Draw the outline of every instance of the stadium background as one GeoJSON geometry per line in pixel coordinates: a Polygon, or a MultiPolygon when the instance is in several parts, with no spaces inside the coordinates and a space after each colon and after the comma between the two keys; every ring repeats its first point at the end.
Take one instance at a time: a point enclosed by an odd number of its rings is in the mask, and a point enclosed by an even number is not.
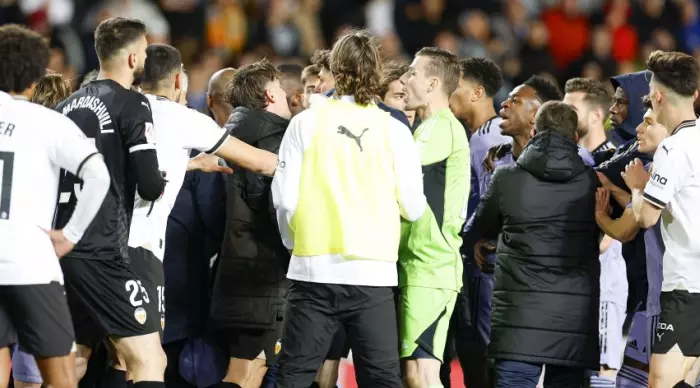
{"type": "MultiPolygon", "coordinates": [[[[150,42],[163,42],[172,44],[180,49],[190,79],[188,98],[190,106],[205,112],[205,95],[208,78],[216,71],[226,66],[236,67],[267,57],[277,64],[291,62],[306,65],[310,56],[316,49],[328,47],[346,28],[366,27],[380,40],[383,58],[406,61],[421,47],[435,45],[463,56],[488,56],[500,65],[506,81],[496,100],[498,105],[511,89],[533,74],[543,73],[555,78],[561,86],[570,77],[581,76],[604,80],[611,76],[643,69],[643,60],[654,49],[686,51],[700,60],[700,0],[0,0],[0,24],[15,23],[25,24],[50,39],[52,52],[49,69],[63,74],[77,86],[85,73],[99,65],[93,48],[92,33],[99,22],[109,17],[122,16],[139,18],[147,24],[150,42]]],[[[351,362],[344,362],[339,381],[343,388],[355,387],[351,362]]],[[[453,363],[453,386],[462,379],[458,364],[453,363]]]]}

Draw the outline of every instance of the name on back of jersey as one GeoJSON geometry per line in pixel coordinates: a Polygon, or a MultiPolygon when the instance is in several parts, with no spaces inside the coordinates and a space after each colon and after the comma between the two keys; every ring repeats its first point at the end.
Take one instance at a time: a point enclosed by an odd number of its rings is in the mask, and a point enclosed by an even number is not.
{"type": "Polygon", "coordinates": [[[15,124],[3,121],[0,121],[0,136],[4,136],[11,137],[13,134],[14,130],[16,126],[15,124]]]}
{"type": "Polygon", "coordinates": [[[105,104],[97,97],[93,96],[85,96],[72,101],[71,103],[63,107],[62,112],[63,115],[67,115],[72,111],[76,109],[88,109],[96,115],[99,123],[101,133],[111,133],[115,130],[110,126],[113,122],[105,104]]]}

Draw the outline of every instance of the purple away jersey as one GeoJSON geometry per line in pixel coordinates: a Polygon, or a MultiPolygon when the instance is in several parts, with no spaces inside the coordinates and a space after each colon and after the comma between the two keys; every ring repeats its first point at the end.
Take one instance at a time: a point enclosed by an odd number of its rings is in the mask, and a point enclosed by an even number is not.
{"type": "Polygon", "coordinates": [[[471,164],[472,176],[473,176],[471,189],[473,193],[478,193],[480,199],[485,193],[488,186],[487,182],[490,178],[490,174],[483,168],[483,161],[489,149],[494,146],[512,142],[512,138],[501,134],[500,124],[502,121],[501,117],[495,116],[489,120],[477,130],[473,134],[470,139],[471,164]]]}

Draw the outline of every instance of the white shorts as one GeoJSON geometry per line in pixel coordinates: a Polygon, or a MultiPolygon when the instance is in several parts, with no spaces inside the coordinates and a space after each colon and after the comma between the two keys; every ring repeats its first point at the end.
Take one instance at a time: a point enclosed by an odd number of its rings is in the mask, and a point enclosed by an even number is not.
{"type": "Polygon", "coordinates": [[[619,370],[622,362],[623,354],[625,345],[622,331],[626,315],[625,312],[625,304],[619,304],[611,302],[601,302],[599,314],[599,337],[601,354],[600,359],[600,364],[606,366],[611,369],[619,370]]]}
{"type": "Polygon", "coordinates": [[[626,265],[622,253],[621,243],[613,239],[607,250],[599,256],[601,268],[600,281],[600,302],[613,302],[625,306],[627,305],[628,291],[628,285],[626,271],[626,265]]]}

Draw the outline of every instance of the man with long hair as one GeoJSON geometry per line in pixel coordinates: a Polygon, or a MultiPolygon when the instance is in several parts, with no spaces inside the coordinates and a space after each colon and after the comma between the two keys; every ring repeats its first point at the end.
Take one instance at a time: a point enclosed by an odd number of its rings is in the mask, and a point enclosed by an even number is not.
{"type": "Polygon", "coordinates": [[[342,327],[347,330],[347,339],[354,353],[359,386],[401,388],[396,319],[393,288],[398,285],[397,266],[401,216],[410,222],[418,219],[426,211],[419,157],[408,128],[377,107],[375,102],[380,80],[380,61],[377,45],[366,32],[348,32],[336,42],[331,52],[330,65],[336,88],[333,98],[316,103],[292,119],[280,147],[279,166],[272,185],[273,197],[283,242],[292,253],[287,276],[291,281],[288,295],[278,380],[278,387],[309,388],[328,351],[332,337],[342,327]]]}

